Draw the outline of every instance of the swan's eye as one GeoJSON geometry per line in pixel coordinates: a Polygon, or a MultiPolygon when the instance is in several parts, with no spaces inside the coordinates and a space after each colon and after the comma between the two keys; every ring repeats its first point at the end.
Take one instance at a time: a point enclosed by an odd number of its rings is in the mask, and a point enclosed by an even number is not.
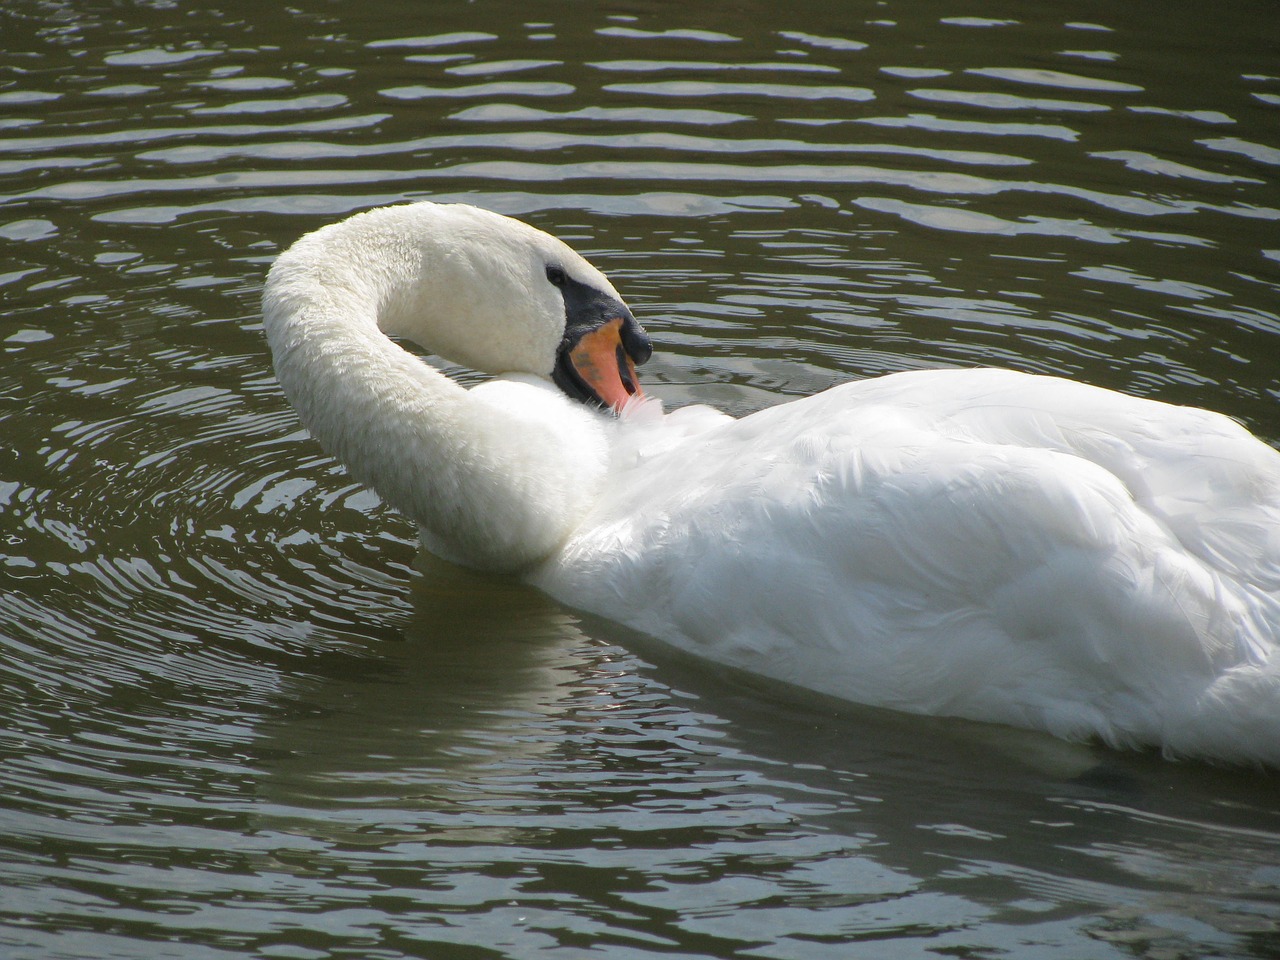
{"type": "Polygon", "coordinates": [[[546,274],[548,281],[557,287],[564,287],[567,282],[567,277],[563,269],[557,266],[548,266],[546,269],[546,274]]]}

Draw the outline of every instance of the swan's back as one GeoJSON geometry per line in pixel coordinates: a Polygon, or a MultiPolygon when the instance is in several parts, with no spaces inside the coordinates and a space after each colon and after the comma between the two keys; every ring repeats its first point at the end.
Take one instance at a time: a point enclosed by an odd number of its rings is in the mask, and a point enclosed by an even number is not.
{"type": "Polygon", "coordinates": [[[686,423],[673,441],[660,422],[621,423],[610,494],[540,579],[555,595],[726,663],[860,702],[1041,728],[1066,737],[1097,735],[1113,743],[1154,743],[1178,753],[1280,760],[1280,458],[1279,454],[1221,415],[1137,399],[1063,380],[987,370],[905,374],[858,382],[735,421],[686,423]]]}

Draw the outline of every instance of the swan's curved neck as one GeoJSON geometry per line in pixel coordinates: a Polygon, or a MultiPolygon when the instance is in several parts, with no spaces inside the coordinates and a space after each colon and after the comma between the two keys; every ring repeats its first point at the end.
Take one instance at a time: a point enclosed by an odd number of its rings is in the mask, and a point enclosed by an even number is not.
{"type": "Polygon", "coordinates": [[[411,338],[433,353],[452,338],[448,305],[466,292],[457,290],[458,276],[432,262],[432,244],[416,237],[411,243],[396,225],[358,219],[307,236],[279,258],[268,277],[263,299],[264,325],[280,384],[310,433],[358,479],[375,489],[385,500],[419,524],[425,545],[448,560],[483,569],[518,569],[544,558],[560,545],[586,510],[603,469],[602,429],[591,413],[530,376],[509,386],[530,396],[500,404],[464,389],[390,339],[387,332],[411,338]]]}

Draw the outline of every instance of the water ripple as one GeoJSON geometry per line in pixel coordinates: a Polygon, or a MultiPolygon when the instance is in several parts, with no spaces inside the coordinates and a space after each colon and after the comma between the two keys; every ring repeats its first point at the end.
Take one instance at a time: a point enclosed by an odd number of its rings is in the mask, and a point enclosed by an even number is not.
{"type": "Polygon", "coordinates": [[[1088,102],[1026,97],[983,91],[967,91],[932,88],[920,88],[908,91],[909,95],[919,99],[946,104],[958,104],[1000,110],[1016,110],[1058,112],[1104,112],[1112,109],[1108,105],[1088,102]]]}
{"type": "Polygon", "coordinates": [[[966,74],[993,78],[1022,84],[1057,87],[1062,89],[1085,90],[1104,92],[1141,92],[1144,88],[1138,85],[1046,69],[1008,68],[969,68],[965,70],[966,74]]]}
{"type": "Polygon", "coordinates": [[[398,100],[415,100],[435,98],[487,98],[493,96],[521,96],[548,97],[565,96],[574,92],[574,88],[567,84],[551,82],[525,81],[502,81],[451,87],[416,85],[386,88],[379,91],[382,95],[398,100]]]}
{"type": "Polygon", "coordinates": [[[740,83],[682,80],[609,84],[604,87],[605,92],[670,97],[714,97],[719,96],[776,98],[807,101],[832,99],[859,102],[875,99],[875,92],[868,88],[827,85],[806,85],[771,83],[740,83]]]}

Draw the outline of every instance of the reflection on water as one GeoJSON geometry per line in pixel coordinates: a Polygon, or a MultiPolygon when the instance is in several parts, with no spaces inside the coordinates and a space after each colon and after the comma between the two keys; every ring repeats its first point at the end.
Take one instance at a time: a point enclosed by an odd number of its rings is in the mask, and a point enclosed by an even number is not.
{"type": "Polygon", "coordinates": [[[1280,931],[1280,813],[1273,776],[1101,751],[999,729],[888,714],[832,703],[690,662],[508,582],[473,577],[416,555],[412,532],[303,435],[270,375],[255,303],[267,264],[295,236],[356,209],[412,198],[466,199],[531,221],[573,242],[614,278],[659,344],[645,376],[668,403],[710,402],[739,414],[854,377],[936,365],[1004,364],[1226,411],[1274,443],[1280,264],[1275,16],[1261,0],[1204,12],[1181,1],[1156,10],[1085,2],[1044,10],[1000,2],[975,12],[944,3],[844,2],[582,9],[484,0],[405,15],[403,4],[108,4],[21,0],[0,10],[0,574],[0,951],[16,957],[731,956],[1273,956],[1280,931]]]}

